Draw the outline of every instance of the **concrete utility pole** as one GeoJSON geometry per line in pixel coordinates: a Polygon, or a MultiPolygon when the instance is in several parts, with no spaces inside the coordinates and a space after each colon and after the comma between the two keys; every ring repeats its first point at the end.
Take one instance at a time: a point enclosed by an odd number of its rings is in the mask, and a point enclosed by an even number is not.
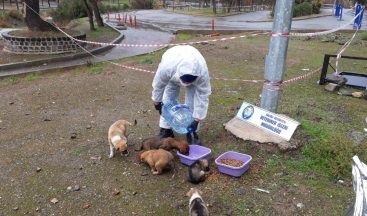
{"type": "Polygon", "coordinates": [[[288,35],[290,31],[295,0],[276,0],[272,31],[272,36],[270,40],[269,49],[268,55],[266,56],[265,67],[264,82],[261,100],[261,107],[272,112],[276,112],[278,105],[280,85],[281,86],[284,75],[288,44],[288,35]]]}

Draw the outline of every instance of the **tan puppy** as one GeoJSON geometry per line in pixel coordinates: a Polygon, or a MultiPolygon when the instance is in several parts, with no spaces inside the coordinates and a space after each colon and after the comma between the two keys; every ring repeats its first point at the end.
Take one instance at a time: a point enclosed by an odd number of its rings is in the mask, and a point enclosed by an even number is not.
{"type": "Polygon", "coordinates": [[[121,152],[121,154],[127,156],[129,153],[127,149],[127,137],[126,133],[128,124],[129,126],[133,125],[129,122],[125,120],[119,120],[110,126],[108,133],[108,139],[110,147],[110,151],[109,158],[110,158],[114,157],[115,151],[121,152]]]}
{"type": "Polygon", "coordinates": [[[153,138],[148,138],[144,140],[143,140],[141,148],[141,150],[145,150],[158,149],[163,149],[169,151],[172,149],[176,149],[182,154],[188,154],[189,152],[189,145],[187,142],[187,141],[175,139],[170,137],[168,138],[164,138],[160,139],[159,137],[151,137],[153,138]]]}
{"type": "Polygon", "coordinates": [[[191,188],[189,192],[186,194],[189,198],[190,196],[189,207],[189,215],[192,216],[209,216],[209,212],[207,207],[202,197],[201,198],[202,193],[201,191],[195,188],[191,188]]]}
{"type": "Polygon", "coordinates": [[[156,150],[152,150],[139,152],[136,156],[139,162],[143,162],[149,165],[153,174],[156,175],[161,174],[165,169],[169,168],[173,168],[173,166],[172,161],[174,157],[173,157],[172,153],[162,149],[158,149],[156,150]]]}

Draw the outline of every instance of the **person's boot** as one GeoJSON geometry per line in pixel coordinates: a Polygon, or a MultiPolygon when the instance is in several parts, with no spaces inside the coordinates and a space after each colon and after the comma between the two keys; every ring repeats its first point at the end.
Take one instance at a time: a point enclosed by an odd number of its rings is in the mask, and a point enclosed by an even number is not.
{"type": "Polygon", "coordinates": [[[195,132],[191,133],[188,133],[186,134],[187,142],[190,144],[202,145],[200,141],[197,133],[195,132]]]}
{"type": "Polygon", "coordinates": [[[162,138],[166,138],[170,137],[174,138],[174,134],[172,129],[170,129],[160,128],[160,131],[159,136],[162,140],[162,138]]]}

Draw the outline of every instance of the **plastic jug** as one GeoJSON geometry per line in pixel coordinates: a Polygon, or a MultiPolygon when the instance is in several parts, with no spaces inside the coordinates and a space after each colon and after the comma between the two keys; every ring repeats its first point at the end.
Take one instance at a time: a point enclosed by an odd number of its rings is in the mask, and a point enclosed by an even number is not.
{"type": "Polygon", "coordinates": [[[171,100],[164,102],[162,109],[162,116],[168,123],[176,133],[185,134],[190,132],[192,132],[187,130],[187,127],[192,123],[194,119],[193,120],[192,112],[189,106],[185,104],[179,104],[177,100],[171,100]]]}

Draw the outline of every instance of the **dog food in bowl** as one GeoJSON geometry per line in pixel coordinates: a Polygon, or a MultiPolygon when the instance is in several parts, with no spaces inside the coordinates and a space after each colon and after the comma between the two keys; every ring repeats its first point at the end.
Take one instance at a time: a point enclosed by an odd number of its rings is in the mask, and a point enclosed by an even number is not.
{"type": "Polygon", "coordinates": [[[240,153],[231,151],[229,151],[224,153],[217,158],[216,158],[215,162],[220,172],[223,173],[236,177],[240,176],[249,169],[252,158],[250,155],[240,153]]]}
{"type": "Polygon", "coordinates": [[[243,161],[235,159],[224,158],[219,161],[219,162],[226,165],[234,167],[241,167],[244,163],[243,161]]]}

